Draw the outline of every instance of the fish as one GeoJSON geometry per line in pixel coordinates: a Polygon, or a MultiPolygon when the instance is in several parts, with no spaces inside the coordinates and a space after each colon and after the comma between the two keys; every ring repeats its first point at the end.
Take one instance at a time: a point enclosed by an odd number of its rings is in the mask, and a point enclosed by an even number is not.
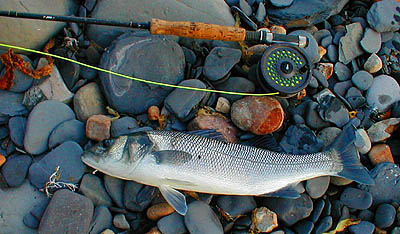
{"type": "Polygon", "coordinates": [[[184,132],[165,130],[159,130],[141,131],[100,142],[84,152],[81,158],[85,164],[105,174],[125,180],[132,180],[142,184],[158,187],[165,200],[181,215],[186,215],[187,207],[185,195],[178,190],[190,191],[213,194],[253,196],[276,196],[297,198],[301,195],[294,188],[299,182],[321,176],[337,176],[346,178],[362,184],[374,184],[374,180],[370,176],[367,169],[360,163],[358,152],[354,144],[355,130],[349,127],[344,129],[331,146],[322,152],[300,155],[281,153],[238,143],[231,143],[221,140],[217,134],[202,134],[201,130],[195,134],[184,132]]]}

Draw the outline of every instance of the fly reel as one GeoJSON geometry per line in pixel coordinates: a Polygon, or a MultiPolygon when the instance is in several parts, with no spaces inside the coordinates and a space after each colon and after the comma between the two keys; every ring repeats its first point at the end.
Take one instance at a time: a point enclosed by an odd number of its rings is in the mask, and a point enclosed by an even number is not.
{"type": "Polygon", "coordinates": [[[312,65],[309,59],[303,50],[295,46],[287,44],[278,44],[268,47],[263,54],[258,64],[257,75],[259,83],[264,90],[268,92],[279,92],[279,96],[284,97],[291,97],[305,88],[310,83],[312,72],[312,65]]]}

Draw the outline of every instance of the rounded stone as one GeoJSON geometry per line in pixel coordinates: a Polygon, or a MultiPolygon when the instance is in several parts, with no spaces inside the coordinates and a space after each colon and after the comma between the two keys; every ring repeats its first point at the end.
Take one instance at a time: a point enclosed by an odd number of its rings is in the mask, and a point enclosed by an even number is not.
{"type": "Polygon", "coordinates": [[[105,206],[97,206],[94,211],[93,217],[91,222],[90,229],[91,231],[88,233],[102,233],[105,229],[112,228],[112,222],[113,218],[111,213],[109,209],[105,206]]]}
{"type": "Polygon", "coordinates": [[[233,103],[231,109],[231,116],[233,123],[241,129],[245,131],[249,131],[255,134],[260,135],[267,134],[273,132],[277,130],[282,126],[284,118],[284,112],[280,103],[275,98],[271,97],[263,96],[265,97],[246,97],[239,100],[233,103]]]}
{"type": "Polygon", "coordinates": [[[378,32],[377,32],[370,28],[367,28],[364,33],[364,35],[361,41],[360,42],[361,47],[367,52],[370,53],[376,53],[380,50],[382,41],[381,40],[381,34],[378,32]]]}
{"type": "Polygon", "coordinates": [[[112,201],[111,197],[107,194],[106,190],[102,181],[100,178],[94,175],[90,174],[85,174],[87,175],[84,175],[80,184],[80,186],[79,191],[84,195],[93,201],[93,203],[97,206],[103,205],[106,206],[110,206],[112,205],[112,201]]]}
{"type": "Polygon", "coordinates": [[[290,6],[293,2],[293,0],[270,0],[271,4],[276,7],[286,7],[290,6]]]}
{"type": "Polygon", "coordinates": [[[366,96],[367,103],[371,106],[377,108],[379,112],[383,112],[387,110],[396,102],[400,100],[400,89],[399,85],[395,79],[387,75],[381,75],[374,78],[371,86],[368,90],[366,96]]]}
{"type": "Polygon", "coordinates": [[[356,134],[355,142],[354,143],[358,150],[361,154],[365,154],[369,152],[371,148],[371,141],[368,135],[367,131],[366,131],[363,129],[357,129],[356,134]]]}
{"type": "Polygon", "coordinates": [[[371,149],[368,154],[368,156],[371,162],[374,166],[382,162],[390,162],[394,163],[394,161],[392,153],[389,145],[385,144],[375,144],[371,149]]]}
{"type": "Polygon", "coordinates": [[[1,172],[5,180],[10,187],[18,187],[18,186],[22,185],[25,180],[29,168],[32,162],[32,158],[30,156],[26,155],[13,155],[8,157],[6,162],[1,168],[1,172]]]}
{"type": "Polygon", "coordinates": [[[75,118],[74,112],[65,104],[57,101],[49,100],[48,101],[44,101],[35,106],[29,115],[26,125],[26,129],[24,139],[24,147],[27,152],[35,155],[40,154],[44,152],[48,149],[48,140],[52,131],[56,128],[55,127],[65,121],[70,120],[75,118]]]}
{"type": "MultiPolygon", "coordinates": [[[[103,53],[99,66],[105,69],[111,69],[116,72],[126,75],[152,81],[176,85],[182,81],[184,77],[184,71],[185,65],[183,49],[175,42],[156,35],[155,36],[141,37],[128,33],[121,36],[111,44],[107,51],[103,53]]],[[[115,110],[121,113],[134,114],[139,114],[145,112],[152,105],[160,105],[168,94],[172,91],[172,88],[125,79],[108,73],[100,73],[99,75],[105,95],[110,106],[115,110]]]]}
{"type": "Polygon", "coordinates": [[[308,218],[311,222],[316,223],[319,219],[325,207],[326,202],[325,201],[324,199],[319,199],[315,201],[313,205],[313,210],[312,212],[308,218]]]}
{"type": "Polygon", "coordinates": [[[266,233],[270,232],[277,227],[278,227],[278,224],[277,215],[266,207],[259,207],[254,210],[252,214],[252,221],[251,230],[255,231],[256,233],[263,232],[261,233],[266,233]]]}
{"type": "Polygon", "coordinates": [[[324,233],[328,231],[332,226],[333,224],[333,220],[332,216],[326,216],[319,221],[317,225],[315,225],[315,230],[314,228],[315,233],[324,233]]]}
{"type": "MultiPolygon", "coordinates": [[[[33,83],[34,79],[30,76],[23,73],[17,69],[15,69],[14,72],[14,78],[12,81],[12,85],[9,91],[20,93],[25,91],[31,87],[33,83]]],[[[29,68],[33,70],[32,63],[32,62],[28,57],[24,55],[20,55],[25,62],[29,64],[29,68]]],[[[3,69],[0,73],[0,77],[2,77],[5,75],[6,69],[3,69]]]]}
{"type": "Polygon", "coordinates": [[[187,231],[184,221],[184,217],[179,214],[175,212],[171,214],[162,218],[157,222],[157,226],[161,233],[169,234],[178,233],[186,233],[187,231]]]}
{"type": "Polygon", "coordinates": [[[364,64],[364,68],[367,72],[371,73],[375,73],[382,69],[383,65],[382,61],[380,57],[374,53],[369,56],[367,60],[364,64]]]}
{"type": "Polygon", "coordinates": [[[305,187],[307,192],[310,196],[311,198],[315,199],[319,198],[323,196],[327,190],[329,186],[330,180],[330,176],[320,176],[322,177],[317,177],[306,181],[306,185],[305,187]]]}
{"type": "Polygon", "coordinates": [[[382,228],[387,228],[391,226],[393,224],[396,217],[396,209],[391,205],[387,203],[385,203],[380,205],[379,205],[375,213],[375,219],[374,223],[375,223],[377,227],[382,228]]]}
{"type": "Polygon", "coordinates": [[[322,150],[323,144],[322,140],[316,137],[315,133],[309,128],[305,125],[299,124],[297,125],[293,125],[288,128],[280,142],[280,145],[286,153],[297,154],[307,154],[319,152],[322,150]]]}
{"type": "Polygon", "coordinates": [[[396,31],[400,29],[399,23],[395,21],[397,15],[398,18],[399,13],[397,9],[400,7],[400,3],[395,0],[386,0],[384,1],[379,1],[374,3],[369,10],[366,17],[369,24],[371,28],[378,32],[396,31]]]}
{"type": "Polygon", "coordinates": [[[375,225],[373,223],[366,221],[363,220],[358,224],[350,226],[349,229],[352,233],[357,234],[371,234],[373,233],[375,229],[375,225]]]}
{"type": "Polygon", "coordinates": [[[329,127],[322,129],[316,136],[324,142],[324,147],[326,147],[332,144],[337,136],[339,135],[342,130],[340,128],[334,127],[329,127]]]}
{"type": "Polygon", "coordinates": [[[136,129],[139,128],[138,123],[137,125],[137,120],[131,117],[127,116],[126,116],[113,121],[112,120],[111,127],[111,137],[115,137],[113,138],[123,135],[127,135],[129,134],[136,129]]]}
{"type": "Polygon", "coordinates": [[[352,75],[351,71],[347,66],[340,62],[337,62],[334,67],[334,72],[339,81],[345,81],[350,79],[352,75]]]}
{"type": "MultiPolygon", "coordinates": [[[[230,77],[230,78],[220,84],[216,84],[216,89],[224,91],[238,92],[247,93],[253,93],[255,90],[255,86],[253,82],[245,78],[241,77],[230,77]]],[[[228,99],[231,103],[238,100],[239,99],[244,97],[240,95],[238,95],[220,94],[221,97],[224,97],[228,99]]]]}
{"type": "Polygon", "coordinates": [[[52,132],[49,138],[49,147],[50,149],[55,147],[67,141],[74,141],[83,146],[87,143],[88,140],[85,135],[85,124],[78,120],[70,120],[62,123],[55,128],[52,132]]]}
{"type": "Polygon", "coordinates": [[[165,202],[161,202],[152,206],[147,209],[146,214],[148,219],[155,221],[159,220],[161,218],[171,214],[175,212],[174,208],[172,206],[165,202]]]}
{"type": "Polygon", "coordinates": [[[342,203],[350,208],[358,209],[363,210],[367,209],[372,205],[372,201],[373,199],[371,194],[370,193],[363,190],[358,189],[350,187],[347,187],[342,193],[340,199],[342,203]]]}
{"type": "Polygon", "coordinates": [[[10,118],[8,124],[10,136],[11,140],[19,147],[23,148],[24,138],[25,134],[25,130],[26,126],[27,118],[21,116],[18,116],[10,118]]]}
{"type": "Polygon", "coordinates": [[[141,184],[137,183],[133,181],[128,181],[125,183],[124,190],[124,205],[126,209],[136,212],[140,212],[146,209],[150,204],[153,199],[157,194],[158,190],[154,187],[141,184]]]}
{"type": "Polygon", "coordinates": [[[124,180],[107,175],[104,175],[104,185],[107,192],[118,207],[122,208],[124,207],[123,202],[123,198],[124,184],[125,184],[124,180]]]}
{"type": "Polygon", "coordinates": [[[327,51],[327,56],[330,62],[335,63],[338,61],[338,53],[337,46],[333,44],[332,44],[328,46],[327,51]]]}
{"type": "Polygon", "coordinates": [[[114,216],[113,221],[113,225],[118,228],[124,230],[129,229],[130,227],[130,226],[124,214],[118,214],[114,216]]]}
{"type": "Polygon", "coordinates": [[[73,104],[76,115],[78,120],[85,122],[90,116],[94,115],[105,114],[107,113],[105,107],[105,101],[100,90],[99,86],[94,82],[87,84],[79,89],[76,93],[74,97],[73,104]]]}
{"type": "Polygon", "coordinates": [[[223,228],[221,223],[217,216],[208,204],[204,202],[200,201],[192,201],[188,206],[188,210],[184,218],[185,224],[188,230],[192,234],[212,233],[216,234],[223,234],[223,228]]]}
{"type": "Polygon", "coordinates": [[[222,196],[218,197],[217,202],[218,207],[222,209],[225,214],[233,219],[248,213],[250,212],[257,207],[256,203],[253,197],[247,196],[222,196]]]}
{"type": "Polygon", "coordinates": [[[203,73],[209,80],[213,81],[217,81],[225,77],[233,67],[236,64],[240,61],[242,54],[241,50],[237,49],[222,47],[216,47],[211,50],[204,63],[203,73]]]}
{"type": "Polygon", "coordinates": [[[359,89],[363,91],[367,90],[371,85],[372,85],[374,77],[369,73],[365,71],[359,71],[352,76],[352,81],[355,86],[359,89]]]}

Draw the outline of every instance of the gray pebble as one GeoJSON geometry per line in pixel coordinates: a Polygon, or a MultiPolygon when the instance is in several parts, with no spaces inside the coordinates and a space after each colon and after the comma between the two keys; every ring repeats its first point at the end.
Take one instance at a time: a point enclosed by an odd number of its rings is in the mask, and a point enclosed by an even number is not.
{"type": "Polygon", "coordinates": [[[358,209],[362,210],[367,209],[372,205],[372,199],[373,199],[370,193],[362,190],[350,187],[347,187],[342,193],[340,199],[342,203],[351,208],[358,209]]]}
{"type": "Polygon", "coordinates": [[[250,5],[248,4],[246,0],[239,0],[239,7],[247,16],[251,16],[252,14],[252,9],[250,5]]]}
{"type": "Polygon", "coordinates": [[[49,148],[51,149],[67,141],[74,141],[83,146],[87,143],[88,139],[86,138],[85,131],[85,124],[78,120],[70,120],[62,123],[55,128],[52,132],[49,137],[49,148]]]}
{"type": "Polygon", "coordinates": [[[164,234],[169,234],[186,233],[187,231],[186,226],[185,228],[184,220],[183,216],[179,215],[179,214],[175,212],[171,214],[162,218],[157,222],[157,226],[160,231],[164,234]]]}
{"type": "Polygon", "coordinates": [[[352,75],[352,73],[350,69],[347,66],[340,62],[337,62],[334,67],[334,72],[339,81],[345,81],[350,79],[352,75]]]}
{"type": "Polygon", "coordinates": [[[103,183],[101,179],[98,177],[94,175],[90,174],[85,174],[87,175],[84,175],[80,184],[80,186],[79,190],[87,197],[92,200],[95,205],[98,206],[102,205],[110,207],[112,204],[112,200],[106,191],[103,183]]]}
{"type": "Polygon", "coordinates": [[[373,212],[369,210],[361,210],[358,215],[358,218],[362,219],[360,220],[369,221],[373,221],[375,213],[374,215],[374,212],[373,212]]]}
{"type": "Polygon", "coordinates": [[[311,198],[315,199],[319,198],[323,196],[327,190],[329,186],[330,181],[330,177],[328,176],[320,176],[322,177],[317,177],[306,181],[306,185],[305,187],[307,192],[310,196],[311,198]]]}
{"type": "Polygon", "coordinates": [[[372,84],[368,90],[366,96],[367,102],[369,105],[377,108],[379,112],[383,112],[387,110],[396,102],[400,100],[400,89],[399,85],[395,79],[389,76],[385,75],[381,75],[374,78],[372,84]]]}
{"type": "Polygon", "coordinates": [[[321,41],[321,46],[325,47],[323,48],[328,48],[328,46],[332,44],[333,39],[331,35],[330,35],[326,37],[324,37],[321,41]]]}
{"type": "Polygon", "coordinates": [[[342,131],[340,128],[334,127],[329,127],[322,129],[316,136],[324,142],[324,147],[327,147],[333,143],[335,139],[340,133],[342,131]]]}
{"type": "Polygon", "coordinates": [[[352,81],[354,85],[358,88],[363,91],[367,90],[372,84],[374,79],[372,75],[369,73],[365,71],[359,71],[352,76],[352,81]]]}
{"type": "Polygon", "coordinates": [[[393,224],[396,217],[396,209],[391,205],[387,203],[385,203],[380,205],[379,205],[375,213],[375,221],[374,223],[380,228],[387,228],[391,226],[393,224]]]}
{"type": "Polygon", "coordinates": [[[217,200],[217,203],[218,207],[222,209],[225,213],[231,217],[235,218],[242,215],[246,214],[250,212],[257,207],[256,203],[253,197],[249,196],[219,196],[217,200]]]}
{"type": "Polygon", "coordinates": [[[90,230],[89,234],[96,234],[100,233],[105,230],[105,229],[112,228],[112,220],[113,218],[111,213],[107,206],[97,206],[94,211],[94,212],[90,226],[90,230]]]}
{"type": "MultiPolygon", "coordinates": [[[[242,53],[239,49],[235,49],[222,47],[214,47],[211,51],[207,57],[206,57],[203,70],[203,74],[211,81],[216,81],[221,79],[225,77],[233,67],[236,64],[241,60],[242,53]]],[[[243,1],[245,0],[240,0],[243,1]]]]}
{"type": "Polygon", "coordinates": [[[266,15],[266,10],[264,5],[261,1],[258,6],[257,11],[255,16],[256,20],[260,23],[263,23],[265,19],[266,15]]]}
{"type": "Polygon", "coordinates": [[[367,221],[361,221],[359,224],[353,225],[349,227],[349,229],[352,233],[357,234],[371,234],[373,233],[375,229],[375,225],[374,224],[367,221]]]}
{"type": "Polygon", "coordinates": [[[379,32],[396,31],[400,29],[399,23],[395,21],[395,16],[399,17],[399,12],[397,11],[397,7],[400,7],[400,3],[395,0],[388,0],[376,2],[372,5],[367,14],[367,20],[369,24],[375,31],[379,32]]]}
{"type": "Polygon", "coordinates": [[[326,232],[332,227],[333,221],[332,216],[327,216],[323,218],[322,218],[315,227],[315,233],[322,233],[326,232]]]}
{"type": "Polygon", "coordinates": [[[381,37],[380,33],[377,32],[372,29],[368,28],[367,28],[361,41],[360,42],[361,47],[367,52],[370,53],[376,53],[380,50],[382,41],[381,42],[381,37]]]}
{"type": "Polygon", "coordinates": [[[290,6],[293,2],[293,0],[270,0],[271,4],[276,7],[286,7],[290,6]]]}
{"type": "Polygon", "coordinates": [[[104,178],[104,185],[107,192],[115,203],[116,203],[118,207],[122,208],[124,207],[123,202],[123,198],[124,184],[125,184],[124,180],[119,179],[108,175],[105,175],[104,178]]]}
{"type": "Polygon", "coordinates": [[[338,53],[337,46],[333,44],[332,44],[328,46],[327,51],[327,56],[330,61],[330,62],[335,63],[338,61],[338,53]]]}
{"type": "Polygon", "coordinates": [[[316,223],[319,219],[325,207],[325,200],[321,199],[319,199],[315,201],[313,206],[313,210],[311,214],[308,218],[311,222],[316,223]]]}
{"type": "Polygon", "coordinates": [[[353,85],[351,80],[346,81],[340,82],[339,82],[334,85],[334,92],[342,96],[346,96],[345,95],[348,89],[352,87],[352,85],[353,85]]]}
{"type": "Polygon", "coordinates": [[[13,155],[8,157],[6,163],[2,166],[1,167],[1,172],[5,180],[10,187],[17,187],[23,184],[24,181],[28,172],[28,170],[32,162],[32,158],[30,156],[26,155],[13,155]]]}
{"type": "Polygon", "coordinates": [[[130,226],[124,214],[118,214],[114,216],[113,221],[113,225],[118,228],[121,229],[125,230],[130,228],[130,226]]]}
{"type": "Polygon", "coordinates": [[[184,218],[185,224],[188,230],[192,234],[201,234],[205,233],[224,234],[222,225],[220,221],[214,212],[209,205],[201,201],[194,201],[188,205],[188,210],[184,218]]]}

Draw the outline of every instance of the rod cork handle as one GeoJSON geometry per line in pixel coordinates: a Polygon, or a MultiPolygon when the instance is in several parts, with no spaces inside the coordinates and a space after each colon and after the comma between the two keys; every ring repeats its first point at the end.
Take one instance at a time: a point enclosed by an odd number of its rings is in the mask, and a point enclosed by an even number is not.
{"type": "Polygon", "coordinates": [[[173,21],[167,21],[159,19],[152,19],[150,26],[150,34],[169,35],[174,35],[184,37],[199,39],[217,40],[232,41],[244,41],[246,34],[246,30],[242,28],[238,28],[234,27],[217,25],[213,24],[209,24],[197,22],[173,21]]]}

